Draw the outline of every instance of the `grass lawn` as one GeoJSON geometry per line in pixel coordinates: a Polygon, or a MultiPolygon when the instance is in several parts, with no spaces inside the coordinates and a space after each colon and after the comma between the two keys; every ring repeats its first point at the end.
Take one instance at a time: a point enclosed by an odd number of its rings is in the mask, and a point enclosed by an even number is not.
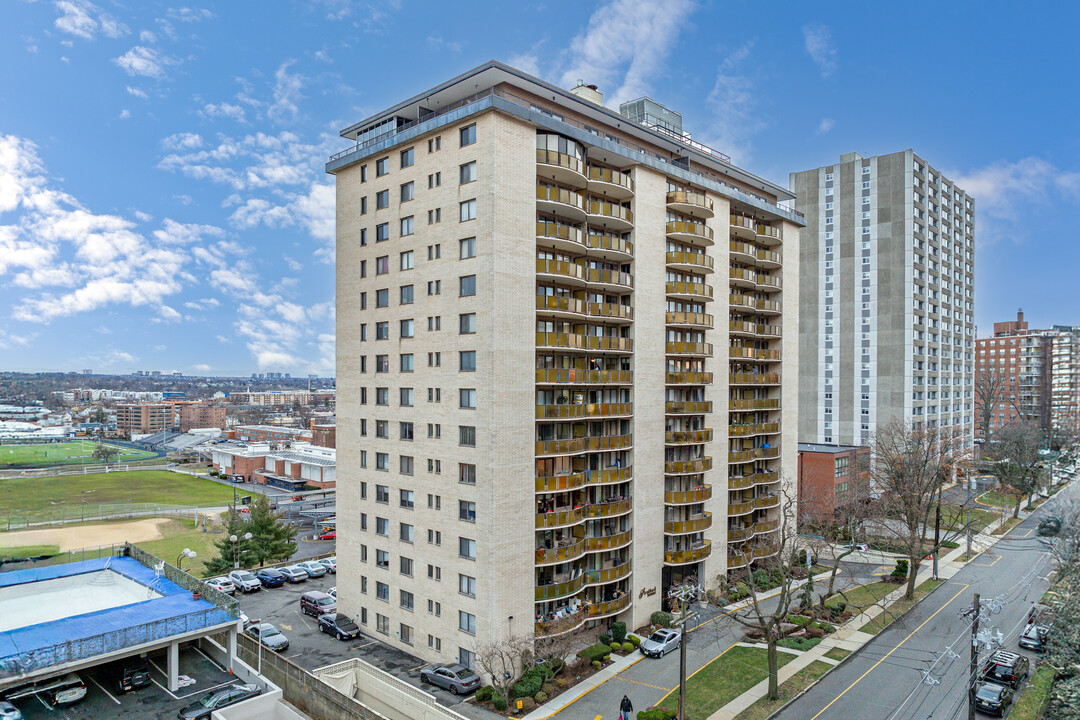
{"type": "MultiPolygon", "coordinates": [[[[31,468],[65,464],[99,464],[99,460],[93,457],[96,441],[86,440],[76,440],[68,442],[33,445],[0,445],[0,468],[31,468]]],[[[104,443],[118,450],[115,462],[130,462],[154,457],[155,453],[112,444],[104,443]]]]}
{"type": "Polygon", "coordinates": [[[852,653],[851,652],[842,648],[835,647],[825,652],[825,657],[838,661],[842,660],[852,653]]]}
{"type": "MultiPolygon", "coordinates": [[[[916,587],[914,600],[899,599],[887,607],[886,610],[870,621],[862,626],[859,630],[873,635],[878,633],[923,599],[933,590],[945,582],[941,579],[928,579],[916,587]]],[[[904,586],[891,586],[895,589],[904,586]]]]}
{"type": "Polygon", "coordinates": [[[877,603],[888,594],[902,586],[890,583],[874,582],[844,591],[842,595],[838,593],[825,600],[827,605],[835,607],[838,602],[846,602],[849,610],[854,614],[877,603]]]}
{"type": "Polygon", "coordinates": [[[210,532],[204,533],[201,528],[196,529],[192,520],[174,520],[162,526],[163,539],[136,543],[140,548],[171,564],[175,564],[178,556],[183,549],[188,548],[197,552],[197,558],[183,560],[183,569],[200,578],[203,574],[205,561],[217,555],[213,542],[222,536],[210,532]]]}
{"type": "Polygon", "coordinates": [[[1038,720],[1044,710],[1055,674],[1054,670],[1047,665],[1043,665],[1038,668],[1017,700],[1009,717],[1013,720],[1038,720]]]}
{"type": "MultiPolygon", "coordinates": [[[[686,684],[686,720],[705,720],[717,710],[768,677],[768,663],[766,649],[734,646],[688,678],[686,684]]],[[[778,665],[782,667],[797,656],[778,651],[778,665]]],[[[663,699],[658,705],[668,706],[663,699]]],[[[677,696],[674,703],[670,707],[677,705],[677,696]]]]}
{"type": "Polygon", "coordinates": [[[1014,518],[1010,517],[1003,525],[993,531],[993,534],[999,535],[1003,535],[1008,532],[1022,522],[1022,518],[1014,518]]]}
{"type": "Polygon", "coordinates": [[[975,499],[982,504],[997,507],[1004,507],[1010,509],[1015,506],[1015,501],[1011,495],[997,491],[988,491],[975,499]]]}
{"type": "Polygon", "coordinates": [[[830,664],[817,660],[795,674],[779,686],[779,698],[773,701],[763,696],[748,708],[736,716],[735,720],[765,720],[782,706],[832,669],[830,664]]]}
{"type": "MultiPolygon", "coordinates": [[[[943,527],[949,530],[958,531],[965,530],[967,514],[968,510],[954,505],[947,506],[942,506],[943,527]],[[950,522],[945,518],[958,518],[960,522],[950,522]]],[[[978,508],[971,508],[970,513],[972,532],[980,532],[993,522],[1000,518],[1000,513],[978,508]]]]}
{"type": "Polygon", "coordinates": [[[821,638],[785,638],[778,641],[778,646],[799,651],[806,651],[811,649],[821,642],[821,638]]]}
{"type": "Polygon", "coordinates": [[[124,472],[81,474],[45,477],[23,477],[0,479],[0,495],[3,499],[5,513],[17,518],[44,519],[56,518],[66,508],[69,516],[78,516],[82,505],[92,505],[120,503],[145,503],[181,506],[209,506],[226,505],[233,500],[233,489],[210,480],[164,470],[140,470],[124,472]]]}
{"type": "Polygon", "coordinates": [[[55,545],[35,545],[37,546],[0,547],[0,558],[7,559],[16,559],[49,555],[55,555],[59,553],[59,546],[55,545]]]}

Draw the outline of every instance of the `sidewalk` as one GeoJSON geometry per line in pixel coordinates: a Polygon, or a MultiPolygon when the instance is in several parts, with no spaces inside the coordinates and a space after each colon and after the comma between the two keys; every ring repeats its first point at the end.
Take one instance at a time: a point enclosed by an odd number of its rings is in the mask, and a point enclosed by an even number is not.
{"type": "Polygon", "coordinates": [[[639,650],[628,655],[619,657],[609,665],[561,695],[538,707],[528,714],[523,716],[523,720],[541,720],[558,712],[575,702],[605,682],[646,657],[639,650]]]}

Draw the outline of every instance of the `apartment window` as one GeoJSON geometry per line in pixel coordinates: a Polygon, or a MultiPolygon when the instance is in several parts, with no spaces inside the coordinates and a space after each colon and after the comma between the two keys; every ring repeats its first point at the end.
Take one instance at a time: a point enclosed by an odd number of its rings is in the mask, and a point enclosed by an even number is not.
{"type": "Polygon", "coordinates": [[[414,182],[408,182],[400,186],[400,202],[406,202],[414,199],[414,182]]]}
{"type": "MultiPolygon", "coordinates": [[[[437,581],[441,581],[441,568],[428,563],[427,568],[427,577],[437,581]]],[[[430,539],[431,532],[429,529],[429,543],[430,539]]]]}
{"type": "Polygon", "coordinates": [[[389,455],[386,453],[376,453],[376,470],[389,471],[389,455]]]}
{"type": "Polygon", "coordinates": [[[464,666],[474,670],[475,667],[475,653],[465,648],[459,647],[459,655],[458,662],[464,666]]]}
{"type": "Polygon", "coordinates": [[[459,297],[475,296],[476,292],[476,276],[473,275],[459,277],[459,297]]]}
{"type": "Polygon", "coordinates": [[[376,274],[381,275],[388,274],[389,270],[389,256],[381,256],[376,258],[376,274]]]}
{"type": "Polygon", "coordinates": [[[376,323],[376,340],[385,340],[389,339],[389,322],[387,321],[376,323]]]}
{"type": "Polygon", "coordinates": [[[428,423],[427,432],[429,438],[441,438],[441,424],[428,423]]]}
{"type": "Polygon", "coordinates": [[[399,404],[403,407],[412,407],[414,404],[414,393],[413,388],[400,388],[399,393],[399,404]]]}
{"type": "Polygon", "coordinates": [[[389,500],[389,492],[387,486],[380,485],[376,485],[376,503],[388,504],[389,500]]]}
{"type": "Polygon", "coordinates": [[[464,388],[459,390],[459,407],[463,409],[476,409],[476,390],[464,388]]]}
{"type": "Polygon", "coordinates": [[[440,150],[441,148],[441,136],[437,136],[434,138],[428,140],[428,149],[429,153],[440,150]]]}
{"type": "Polygon", "coordinates": [[[437,172],[433,174],[429,174],[428,179],[428,185],[429,189],[436,187],[441,186],[441,172],[437,172]]]}
{"type": "Polygon", "coordinates": [[[414,336],[414,319],[406,319],[399,322],[400,330],[400,338],[410,338],[414,336]]]}
{"type": "Polygon", "coordinates": [[[376,630],[380,633],[387,635],[389,634],[389,618],[380,614],[376,613],[376,630]]]}
{"type": "MultiPolygon", "coordinates": [[[[849,466],[849,457],[843,457],[835,458],[835,477],[842,477],[847,475],[849,466]]],[[[864,414],[868,414],[868,413],[864,408],[864,414]]]]}
{"type": "Polygon", "coordinates": [[[400,236],[404,237],[412,235],[414,232],[414,217],[412,216],[400,219],[400,236]]]}
{"type": "Polygon", "coordinates": [[[414,303],[414,287],[410,285],[400,287],[400,295],[399,304],[404,305],[414,303]]]}
{"type": "Polygon", "coordinates": [[[462,222],[474,220],[476,217],[476,199],[470,199],[459,204],[460,216],[460,221],[462,222]]]}
{"type": "MultiPolygon", "coordinates": [[[[437,652],[441,652],[441,639],[437,638],[432,635],[428,634],[428,645],[429,649],[432,649],[437,652]]],[[[430,605],[432,601],[429,600],[429,614],[431,611],[430,605]]]]}
{"type": "Polygon", "coordinates": [[[399,590],[400,606],[405,609],[412,611],[414,608],[414,598],[413,593],[403,590],[399,590]]]}
{"type": "Polygon", "coordinates": [[[399,429],[400,439],[405,440],[414,440],[414,426],[412,422],[399,422],[399,429]]]}
{"type": "Polygon", "coordinates": [[[375,355],[375,373],[384,373],[388,372],[389,363],[388,360],[389,355],[375,355]]]}
{"type": "Polygon", "coordinates": [[[476,631],[476,619],[474,615],[459,610],[459,629],[469,634],[475,635],[476,631]]]}
{"type": "Polygon", "coordinates": [[[368,178],[368,166],[364,165],[360,167],[361,173],[360,182],[362,183],[367,182],[368,178]]]}
{"type": "MultiPolygon", "coordinates": [[[[429,509],[441,510],[441,496],[428,493],[427,498],[427,505],[429,509]]],[[[432,460],[429,460],[429,470],[431,466],[432,460]]]]}
{"type": "MultiPolygon", "coordinates": [[[[361,198],[360,205],[360,211],[361,215],[368,213],[368,199],[366,196],[361,198]]],[[[365,242],[361,244],[366,244],[365,242]]]]}
{"type": "Polygon", "coordinates": [[[376,388],[376,404],[384,406],[389,404],[388,402],[389,392],[389,388],[376,388]]]}
{"type": "Polygon", "coordinates": [[[459,354],[459,369],[463,372],[474,372],[476,369],[476,351],[461,351],[459,354]]]}
{"type": "Polygon", "coordinates": [[[433,224],[441,222],[441,208],[437,208],[428,211],[428,225],[433,224]]]}
{"type": "Polygon", "coordinates": [[[469,447],[475,447],[476,443],[475,427],[471,426],[459,426],[459,445],[469,447]]]}
{"type": "Polygon", "coordinates": [[[476,466],[473,464],[459,463],[459,482],[464,484],[475,485],[476,483],[476,466]]]}
{"type": "MultiPolygon", "coordinates": [[[[383,569],[389,569],[389,555],[388,551],[382,550],[376,550],[376,566],[383,569]]],[[[377,596],[381,599],[388,600],[388,588],[387,586],[385,596],[380,592],[377,586],[377,596]]],[[[380,585],[385,585],[379,582],[380,585]]]]}
{"type": "Polygon", "coordinates": [[[476,522],[476,507],[475,503],[462,500],[459,500],[459,519],[468,522],[476,522]]]}
{"type": "Polygon", "coordinates": [[[401,523],[399,529],[399,539],[404,542],[413,543],[414,541],[414,528],[411,524],[401,523]]]}
{"type": "Polygon", "coordinates": [[[475,560],[476,558],[476,542],[475,540],[463,537],[459,537],[459,556],[466,559],[475,560]]]}
{"type": "MultiPolygon", "coordinates": [[[[428,458],[428,473],[441,474],[441,460],[428,458]]],[[[430,501],[432,496],[429,494],[429,508],[430,506],[430,501]]],[[[439,496],[433,496],[438,500],[439,496]]]]}
{"type": "Polygon", "coordinates": [[[388,208],[390,203],[389,198],[389,190],[378,191],[376,195],[376,205],[377,209],[383,209],[388,208]]]}
{"type": "MultiPolygon", "coordinates": [[[[438,546],[441,546],[441,533],[442,532],[428,529],[428,543],[438,546]]],[[[436,579],[438,579],[439,568],[436,568],[437,575],[436,579]]]]}
{"type": "Polygon", "coordinates": [[[376,291],[376,308],[388,307],[389,303],[389,289],[381,289],[376,291]]]}
{"type": "Polygon", "coordinates": [[[400,507],[407,509],[414,509],[414,492],[410,490],[406,490],[400,490],[399,499],[400,507]]]}
{"type": "Polygon", "coordinates": [[[441,244],[437,244],[428,246],[427,250],[428,254],[428,260],[440,259],[441,255],[441,244]]]}
{"type": "Polygon", "coordinates": [[[475,161],[464,164],[462,164],[459,169],[460,180],[460,184],[465,184],[473,182],[477,179],[476,172],[476,162],[475,161]]]}
{"type": "Polygon", "coordinates": [[[459,330],[460,334],[472,334],[476,332],[476,314],[474,313],[459,314],[459,330]]]}
{"type": "Polygon", "coordinates": [[[389,174],[389,157],[385,157],[376,161],[376,176],[379,177],[389,174]]]}
{"type": "MultiPolygon", "coordinates": [[[[412,456],[399,456],[399,472],[404,475],[412,475],[413,473],[414,462],[412,456]]],[[[406,491],[402,491],[404,494],[406,491]]]]}
{"type": "Polygon", "coordinates": [[[404,271],[413,269],[415,265],[414,251],[406,251],[401,253],[400,254],[400,270],[404,271]]]}
{"type": "Polygon", "coordinates": [[[433,403],[431,402],[437,403],[441,402],[441,388],[428,388],[428,403],[433,403]]]}
{"type": "Polygon", "coordinates": [[[388,421],[384,420],[376,420],[376,438],[388,438],[388,421]]]}
{"type": "Polygon", "coordinates": [[[376,242],[380,242],[389,240],[389,223],[383,223],[376,225],[376,242]]]}
{"type": "Polygon", "coordinates": [[[413,372],[414,366],[414,355],[410,353],[411,354],[402,354],[400,357],[400,372],[413,372]]]}
{"type": "Polygon", "coordinates": [[[460,146],[463,147],[476,143],[476,125],[473,124],[468,126],[461,128],[459,132],[460,136],[460,146]]]}
{"type": "Polygon", "coordinates": [[[400,152],[400,168],[406,168],[412,166],[414,163],[414,148],[409,148],[400,152]]]}
{"type": "Polygon", "coordinates": [[[459,593],[471,597],[476,597],[476,579],[470,576],[459,574],[459,593]]]}
{"type": "Polygon", "coordinates": [[[475,257],[476,253],[476,237],[470,237],[459,240],[459,259],[466,259],[475,257]]]}

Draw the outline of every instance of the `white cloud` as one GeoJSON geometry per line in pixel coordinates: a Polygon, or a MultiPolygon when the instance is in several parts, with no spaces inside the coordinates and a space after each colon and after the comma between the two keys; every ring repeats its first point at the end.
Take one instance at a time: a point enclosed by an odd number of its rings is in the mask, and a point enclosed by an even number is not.
{"type": "Polygon", "coordinates": [[[139,38],[141,42],[148,44],[156,43],[157,39],[156,35],[152,31],[146,30],[140,32],[139,38]]]}
{"type": "Polygon", "coordinates": [[[817,131],[818,134],[825,134],[831,131],[835,123],[835,120],[831,118],[823,118],[820,122],[817,131]]]}
{"type": "Polygon", "coordinates": [[[132,116],[131,115],[130,111],[126,109],[123,109],[119,115],[119,119],[128,119],[132,116]]]}
{"type": "Polygon", "coordinates": [[[718,68],[715,84],[705,100],[715,119],[708,131],[708,144],[729,155],[737,162],[745,163],[751,152],[751,137],[765,127],[765,123],[756,108],[756,100],[753,83],[742,72],[743,63],[750,55],[754,44],[750,41],[727,55],[718,68]]]}
{"type": "Polygon", "coordinates": [[[819,23],[811,23],[802,28],[805,48],[811,59],[818,69],[823,78],[830,76],[836,69],[838,64],[837,57],[837,51],[832,41],[831,28],[819,23]]]}
{"type": "Polygon", "coordinates": [[[54,23],[54,27],[61,32],[85,39],[93,39],[99,31],[109,38],[117,38],[129,33],[130,29],[107,14],[99,13],[99,9],[94,5],[86,0],[58,0],[53,3],[59,14],[54,23]]]}
{"type": "Polygon", "coordinates": [[[204,363],[200,363],[192,366],[192,369],[198,372],[208,372],[213,368],[209,365],[204,363]]]}
{"type": "Polygon", "coordinates": [[[122,56],[112,59],[115,64],[132,76],[141,76],[159,79],[165,76],[165,68],[178,63],[176,59],[161,53],[155,49],[139,45],[132,48],[122,56]]]}
{"type": "Polygon", "coordinates": [[[130,95],[144,99],[149,98],[146,92],[138,88],[127,86],[126,90],[130,95]]]}
{"type": "Polygon", "coordinates": [[[183,132],[181,133],[175,133],[165,138],[161,142],[162,146],[168,150],[190,150],[198,148],[203,145],[203,139],[201,135],[194,133],[183,132]]]}
{"type": "Polygon", "coordinates": [[[568,55],[568,65],[561,74],[561,85],[572,88],[578,80],[599,85],[612,106],[651,92],[653,80],[664,71],[663,65],[672,44],[676,42],[694,6],[689,0],[671,0],[661,3],[650,0],[612,0],[593,12],[586,31],[572,39],[568,55]]]}
{"type": "Polygon", "coordinates": [[[289,61],[282,63],[275,74],[275,83],[273,91],[274,101],[269,107],[267,112],[270,118],[279,122],[295,119],[299,109],[298,104],[301,99],[304,80],[303,76],[289,73],[288,69],[295,61],[289,61]]]}
{"type": "Polygon", "coordinates": [[[222,117],[232,119],[242,123],[246,122],[244,108],[238,105],[223,102],[219,104],[208,103],[204,105],[198,114],[208,118],[222,117]]]}
{"type": "Polygon", "coordinates": [[[455,53],[460,52],[464,44],[459,41],[449,41],[440,36],[428,36],[426,40],[427,47],[431,50],[438,52],[445,51],[455,53]]]}
{"type": "Polygon", "coordinates": [[[507,64],[535,77],[540,77],[542,72],[539,57],[536,51],[508,56],[507,64]]]}
{"type": "Polygon", "coordinates": [[[302,270],[303,264],[292,258],[283,254],[283,260],[292,271],[295,272],[302,270]]]}
{"type": "Polygon", "coordinates": [[[153,232],[153,237],[165,245],[188,244],[201,240],[206,236],[221,238],[225,235],[224,231],[216,226],[200,224],[185,224],[179,223],[166,217],[161,228],[153,232]]]}
{"type": "Polygon", "coordinates": [[[166,15],[171,19],[181,22],[196,22],[212,18],[215,15],[208,9],[182,7],[180,8],[172,8],[167,11],[166,15]]]}
{"type": "Polygon", "coordinates": [[[165,322],[178,322],[182,317],[181,313],[180,313],[173,308],[166,305],[163,305],[158,308],[158,314],[160,319],[165,322]]]}

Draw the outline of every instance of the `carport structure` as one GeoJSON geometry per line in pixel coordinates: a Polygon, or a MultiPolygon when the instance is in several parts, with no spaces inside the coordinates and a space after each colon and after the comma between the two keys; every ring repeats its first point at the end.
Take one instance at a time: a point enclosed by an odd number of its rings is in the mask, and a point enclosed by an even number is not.
{"type": "Polygon", "coordinates": [[[179,687],[179,646],[225,632],[229,670],[235,658],[239,611],[237,600],[204,585],[201,581],[130,544],[117,547],[114,556],[31,569],[0,572],[0,694],[10,689],[127,657],[165,650],[167,686],[174,693],[179,687]]]}

